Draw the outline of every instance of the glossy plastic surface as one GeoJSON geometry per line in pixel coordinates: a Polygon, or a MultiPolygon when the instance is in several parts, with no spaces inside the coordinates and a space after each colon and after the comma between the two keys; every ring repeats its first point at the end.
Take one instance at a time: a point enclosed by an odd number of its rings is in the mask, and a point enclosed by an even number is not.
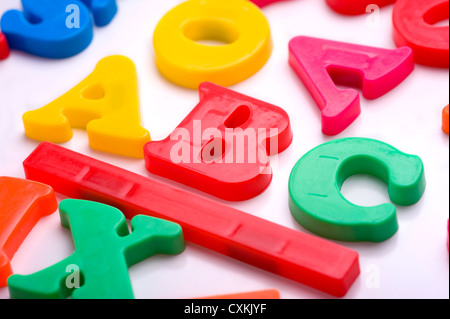
{"type": "Polygon", "coordinates": [[[0,33],[0,60],[6,59],[9,55],[10,53],[9,48],[6,37],[5,38],[4,34],[0,33]]]}
{"type": "Polygon", "coordinates": [[[129,220],[139,214],[152,216],[165,219],[181,225],[186,240],[230,257],[336,296],[344,296],[360,273],[358,253],[345,247],[327,241],[271,222],[197,195],[125,170],[49,143],[44,142],[24,161],[25,175],[32,180],[44,181],[53,186],[56,191],[72,198],[80,198],[102,202],[116,207],[122,210],[129,220]]]}
{"type": "Polygon", "coordinates": [[[350,202],[341,194],[340,190],[344,182],[348,177],[359,174],[369,174],[387,183],[389,196],[393,203],[402,206],[412,205],[418,202],[424,193],[426,184],[423,163],[419,157],[403,153],[387,144],[376,140],[361,138],[346,138],[331,141],[314,148],[299,160],[292,171],[289,182],[290,204],[290,210],[296,220],[305,228],[323,237],[343,241],[363,241],[380,242],[386,240],[395,234],[398,229],[396,207],[389,203],[371,207],[364,207],[355,205],[350,202]]]}
{"type": "Polygon", "coordinates": [[[87,48],[91,42],[93,37],[93,27],[91,13],[85,5],[77,0],[62,0],[58,1],[50,0],[22,0],[23,11],[13,10],[5,12],[1,19],[1,29],[7,38],[10,49],[20,50],[36,56],[59,59],[73,56],[81,52],[87,48]],[[77,14],[77,22],[75,25],[70,15],[77,14]]]}
{"type": "Polygon", "coordinates": [[[120,155],[139,158],[143,158],[143,146],[150,141],[150,133],[141,126],[137,77],[135,65],[131,60],[123,56],[110,56],[100,60],[95,69],[90,75],[65,94],[42,108],[27,112],[23,116],[23,121],[25,128],[25,134],[30,138],[40,141],[47,141],[55,143],[63,143],[69,141],[73,135],[71,127],[86,129],[89,139],[90,146],[94,149],[120,155]]]}
{"type": "Polygon", "coordinates": [[[300,36],[292,39],[289,45],[290,52],[289,63],[300,78],[315,101],[321,111],[322,125],[322,132],[327,135],[337,135],[347,128],[361,114],[359,93],[354,89],[338,89],[335,84],[350,86],[361,89],[363,96],[368,99],[375,99],[389,92],[401,83],[414,69],[413,55],[410,48],[404,47],[394,50],[383,49],[353,44],[300,36]]]}
{"type": "Polygon", "coordinates": [[[272,53],[272,43],[269,23],[259,8],[247,0],[190,0],[182,3],[171,10],[161,19],[155,29],[153,39],[156,65],[161,73],[169,80],[181,86],[193,89],[197,89],[202,82],[208,81],[224,86],[230,86],[238,83],[252,76],[264,66],[272,53]],[[211,45],[200,42],[203,41],[218,41],[220,45],[211,45]]]}
{"type": "Polygon", "coordinates": [[[449,105],[448,105],[443,109],[442,114],[442,130],[447,134],[449,134],[449,105]]]}
{"type": "Polygon", "coordinates": [[[397,46],[409,46],[413,50],[416,63],[434,67],[449,68],[449,26],[434,26],[434,24],[441,21],[449,18],[449,0],[433,0],[419,1],[397,0],[393,9],[394,40],[397,46]]]}
{"type": "Polygon", "coordinates": [[[74,299],[129,299],[134,298],[128,272],[129,267],[155,254],[180,254],[185,247],[182,231],[180,226],[167,221],[147,216],[136,216],[131,221],[132,232],[130,233],[125,218],[121,212],[113,207],[94,202],[68,199],[60,203],[61,224],[71,230],[76,250],[72,255],[53,265],[36,273],[28,275],[14,275],[9,278],[8,282],[11,298],[16,299],[62,299],[70,296],[74,299]]]}
{"type": "Polygon", "coordinates": [[[291,144],[293,136],[288,115],[283,109],[211,83],[203,83],[200,87],[200,102],[173,132],[170,136],[161,141],[152,141],[145,146],[146,168],[152,173],[168,178],[210,194],[219,198],[231,201],[247,200],[258,195],[268,187],[272,179],[272,173],[268,155],[275,155],[283,151],[291,144]]]}
{"type": "Polygon", "coordinates": [[[288,1],[293,1],[291,0],[249,0],[252,2],[257,5],[257,6],[261,8],[266,6],[277,2],[288,1]]]}
{"type": "Polygon", "coordinates": [[[281,299],[279,291],[275,289],[270,289],[266,290],[250,292],[223,295],[212,296],[208,297],[196,298],[197,299],[245,299],[249,300],[253,299],[257,299],[261,300],[266,299],[281,299]]]}
{"type": "Polygon", "coordinates": [[[94,22],[96,26],[106,26],[112,21],[116,14],[118,10],[116,0],[80,0],[91,10],[94,22]]]}
{"type": "Polygon", "coordinates": [[[367,12],[371,12],[370,9],[375,5],[381,7],[394,3],[397,0],[326,0],[327,4],[334,10],[339,13],[349,15],[356,15],[363,14],[367,12]]]}
{"type": "Polygon", "coordinates": [[[46,185],[32,181],[17,178],[7,177],[0,177],[0,287],[5,287],[9,276],[13,273],[10,262],[14,255],[21,245],[23,241],[40,219],[55,212],[58,206],[55,195],[52,188],[46,185]]]}

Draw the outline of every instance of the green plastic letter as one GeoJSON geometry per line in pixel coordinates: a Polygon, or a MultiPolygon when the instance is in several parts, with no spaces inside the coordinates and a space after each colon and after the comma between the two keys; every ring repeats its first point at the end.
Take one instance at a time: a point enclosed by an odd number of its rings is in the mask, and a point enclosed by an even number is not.
{"type": "Polygon", "coordinates": [[[181,227],[174,223],[151,217],[139,215],[131,220],[132,233],[130,234],[125,218],[121,212],[113,207],[98,203],[88,201],[67,199],[60,203],[60,213],[62,225],[71,229],[76,250],[73,254],[55,265],[30,275],[12,275],[8,280],[8,284],[11,298],[24,298],[53,299],[66,298],[70,296],[74,299],[130,299],[134,297],[128,272],[129,267],[155,254],[177,254],[182,252],[185,247],[181,227]]]}
{"type": "Polygon", "coordinates": [[[393,236],[398,231],[398,225],[395,206],[389,203],[371,207],[363,207],[352,204],[344,198],[340,191],[344,182],[348,177],[359,174],[368,174],[383,180],[388,186],[388,191],[391,201],[398,205],[405,206],[412,205],[419,201],[425,190],[425,180],[423,163],[419,157],[403,153],[387,144],[376,140],[361,138],[347,138],[330,141],[313,149],[300,159],[292,170],[289,182],[289,189],[290,199],[289,204],[292,215],[302,226],[318,235],[326,238],[344,241],[360,241],[381,242],[393,236]]]}

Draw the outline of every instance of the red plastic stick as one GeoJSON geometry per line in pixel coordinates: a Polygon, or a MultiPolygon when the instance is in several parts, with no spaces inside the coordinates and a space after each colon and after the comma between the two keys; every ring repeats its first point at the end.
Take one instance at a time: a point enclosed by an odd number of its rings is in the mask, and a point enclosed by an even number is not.
{"type": "Polygon", "coordinates": [[[366,13],[368,8],[372,5],[377,5],[378,7],[382,7],[393,3],[397,0],[326,0],[329,6],[334,10],[339,13],[349,15],[357,15],[361,14],[366,13]]]}
{"type": "Polygon", "coordinates": [[[4,34],[0,33],[0,60],[6,59],[9,55],[10,53],[9,48],[6,37],[5,38],[4,34]]]}
{"type": "Polygon", "coordinates": [[[271,4],[274,3],[284,1],[293,1],[291,0],[249,0],[254,3],[259,7],[261,8],[271,4]]]}
{"type": "Polygon", "coordinates": [[[449,0],[431,0],[421,1],[397,0],[394,6],[393,15],[394,33],[394,40],[397,46],[407,46],[411,47],[414,53],[414,58],[417,63],[435,67],[449,68],[449,26],[434,26],[435,23],[449,18],[449,0]]]}
{"type": "Polygon", "coordinates": [[[28,234],[42,217],[50,214],[56,211],[58,207],[55,195],[51,187],[31,181],[16,178],[6,177],[0,177],[0,287],[5,287],[9,276],[13,273],[10,263],[10,261],[28,234]]]}
{"type": "Polygon", "coordinates": [[[284,110],[278,107],[252,98],[231,90],[206,82],[199,86],[200,99],[199,103],[174,131],[170,136],[161,141],[154,141],[147,143],[144,149],[146,167],[150,172],[179,182],[225,200],[234,201],[246,200],[257,196],[269,186],[272,179],[272,175],[268,155],[275,155],[283,151],[291,144],[293,136],[288,115],[284,110]]]}
{"type": "Polygon", "coordinates": [[[336,296],[344,296],[360,273],[357,252],[320,238],[278,225],[211,200],[102,162],[49,143],[44,142],[25,160],[24,165],[26,176],[31,179],[45,182],[53,186],[56,191],[70,197],[97,201],[117,207],[130,219],[139,214],[148,215],[181,224],[186,240],[247,263],[336,296]]]}
{"type": "Polygon", "coordinates": [[[289,62],[308,90],[321,110],[322,124],[322,132],[327,135],[337,135],[350,125],[360,114],[360,99],[357,91],[353,89],[339,90],[333,81],[339,84],[360,88],[364,97],[368,99],[375,99],[387,93],[403,81],[414,70],[414,63],[411,49],[406,47],[393,50],[383,49],[301,36],[293,38],[290,42],[290,55],[289,62]]]}

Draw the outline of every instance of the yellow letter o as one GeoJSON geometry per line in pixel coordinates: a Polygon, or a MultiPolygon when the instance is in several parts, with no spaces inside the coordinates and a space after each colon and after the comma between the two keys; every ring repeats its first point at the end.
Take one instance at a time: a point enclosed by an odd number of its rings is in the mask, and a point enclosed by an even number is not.
{"type": "Polygon", "coordinates": [[[238,83],[248,78],[261,69],[270,57],[272,50],[272,43],[269,23],[260,9],[250,1],[244,0],[188,0],[169,11],[160,21],[155,30],[153,39],[156,65],[162,75],[172,82],[184,87],[195,89],[203,82],[211,82],[223,86],[230,86],[238,83]],[[213,40],[223,42],[223,45],[210,45],[199,42],[204,40],[213,40]]]}

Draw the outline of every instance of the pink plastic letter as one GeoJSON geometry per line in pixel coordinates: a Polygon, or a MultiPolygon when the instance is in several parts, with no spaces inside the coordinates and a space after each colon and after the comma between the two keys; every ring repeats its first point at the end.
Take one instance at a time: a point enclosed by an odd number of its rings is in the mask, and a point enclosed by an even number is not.
{"type": "Polygon", "coordinates": [[[368,99],[375,99],[387,93],[403,81],[414,69],[413,51],[407,47],[390,50],[300,36],[293,38],[290,42],[290,53],[289,62],[308,90],[321,110],[322,122],[322,132],[327,135],[337,135],[349,126],[360,114],[360,99],[357,91],[353,89],[340,90],[336,87],[334,83],[360,88],[364,97],[368,99]]]}

